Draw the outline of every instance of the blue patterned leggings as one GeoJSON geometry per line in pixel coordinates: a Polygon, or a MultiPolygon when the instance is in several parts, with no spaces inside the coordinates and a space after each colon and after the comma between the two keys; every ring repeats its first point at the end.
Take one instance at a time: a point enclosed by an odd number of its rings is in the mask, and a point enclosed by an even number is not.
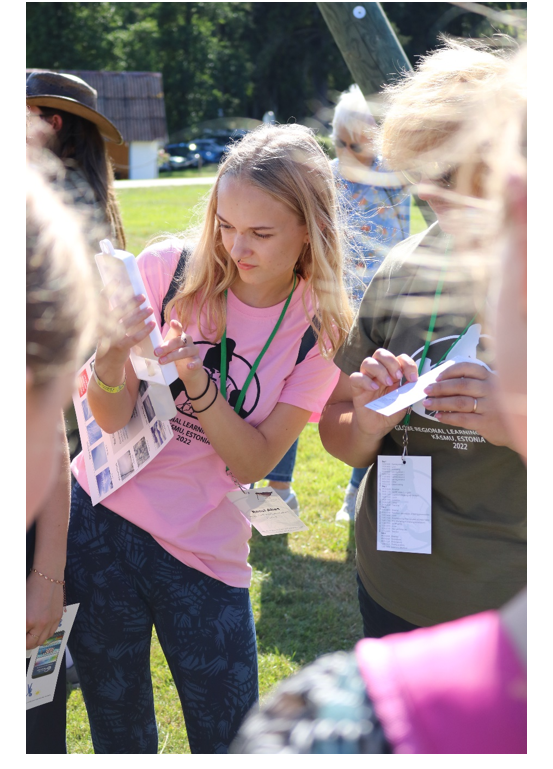
{"type": "Polygon", "coordinates": [[[148,533],[101,505],[93,507],[89,497],[77,483],[73,488],[66,573],[68,603],[80,602],[80,607],[68,642],[79,676],[96,753],[157,753],[158,742],[150,667],[150,646],[153,625],[169,664],[180,698],[192,753],[226,753],[242,721],[258,697],[257,653],[254,621],[247,589],[231,587],[183,564],[162,548],[148,533]]]}

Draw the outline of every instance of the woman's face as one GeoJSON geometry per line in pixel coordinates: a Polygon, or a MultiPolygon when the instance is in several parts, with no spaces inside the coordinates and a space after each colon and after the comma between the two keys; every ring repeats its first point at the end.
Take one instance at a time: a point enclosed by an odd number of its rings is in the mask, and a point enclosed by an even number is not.
{"type": "Polygon", "coordinates": [[[366,135],[358,132],[351,133],[343,126],[339,126],[336,130],[336,136],[334,140],[335,149],[341,176],[350,181],[357,183],[366,184],[370,183],[365,170],[373,165],[375,157],[373,143],[368,134],[369,128],[366,135]]]}
{"type": "Polygon", "coordinates": [[[223,246],[238,268],[238,275],[232,287],[233,292],[242,301],[253,306],[270,306],[284,300],[291,289],[294,268],[302,252],[309,240],[307,228],[287,206],[247,181],[226,174],[219,182],[216,218],[219,224],[223,246]]]}
{"type": "Polygon", "coordinates": [[[62,409],[66,407],[71,397],[75,379],[74,374],[65,374],[40,387],[33,387],[31,374],[27,369],[26,414],[26,523],[29,528],[54,486],[59,472],[61,452],[65,444],[64,433],[64,423],[62,409]]]}
{"type": "MultiPolygon", "coordinates": [[[[450,165],[440,166],[436,163],[419,171],[416,176],[417,193],[421,200],[426,201],[436,215],[439,225],[443,232],[453,235],[458,234],[466,235],[467,220],[469,222],[469,200],[481,197],[482,191],[478,184],[479,174],[472,165],[450,165]]],[[[412,180],[411,174],[405,173],[408,180],[412,180]]]]}

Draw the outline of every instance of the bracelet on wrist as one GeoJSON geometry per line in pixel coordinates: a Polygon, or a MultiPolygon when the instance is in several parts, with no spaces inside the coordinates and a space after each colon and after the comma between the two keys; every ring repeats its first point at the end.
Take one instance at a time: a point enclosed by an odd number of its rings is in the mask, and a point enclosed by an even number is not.
{"type": "Polygon", "coordinates": [[[110,386],[101,381],[98,376],[94,368],[93,370],[93,375],[96,382],[99,387],[104,391],[108,393],[113,394],[117,393],[123,390],[126,385],[126,373],[123,381],[120,385],[114,386],[110,386]]]}
{"type": "MultiPolygon", "coordinates": [[[[202,413],[208,410],[215,402],[219,393],[219,391],[214,381],[213,383],[215,387],[215,394],[211,402],[205,408],[200,410],[196,410],[192,405],[192,411],[196,414],[202,413]]],[[[210,377],[210,382],[213,381],[210,377]]]]}
{"type": "Polygon", "coordinates": [[[66,604],[65,580],[59,580],[49,577],[35,568],[32,568],[30,571],[36,574],[40,577],[50,582],[51,583],[60,585],[63,589],[63,602],[65,607],[66,604]]]}
{"type": "Polygon", "coordinates": [[[209,387],[211,381],[213,381],[208,371],[204,367],[204,370],[207,376],[207,381],[206,386],[203,392],[199,396],[193,397],[189,396],[187,392],[186,388],[183,384],[185,394],[190,401],[195,401],[200,399],[206,395],[208,391],[209,387]]]}

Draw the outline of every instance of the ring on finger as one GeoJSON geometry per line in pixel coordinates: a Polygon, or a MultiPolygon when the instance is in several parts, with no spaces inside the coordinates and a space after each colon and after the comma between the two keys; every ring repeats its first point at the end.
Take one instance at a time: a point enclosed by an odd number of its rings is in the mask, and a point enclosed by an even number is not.
{"type": "Polygon", "coordinates": [[[472,413],[477,413],[478,399],[474,398],[474,404],[473,406],[472,413]]]}
{"type": "Polygon", "coordinates": [[[27,631],[27,634],[32,636],[34,638],[38,640],[39,638],[39,636],[38,636],[33,633],[29,631],[27,631]]]}

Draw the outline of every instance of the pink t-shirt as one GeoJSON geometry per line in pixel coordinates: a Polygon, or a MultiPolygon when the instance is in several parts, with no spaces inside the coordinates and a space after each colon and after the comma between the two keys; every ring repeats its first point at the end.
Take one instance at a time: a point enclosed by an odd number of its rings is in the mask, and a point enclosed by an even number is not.
{"type": "Polygon", "coordinates": [[[356,645],[357,660],[370,697],[385,734],[395,753],[422,754],[519,754],[527,752],[527,718],[526,669],[521,663],[496,611],[489,611],[444,624],[378,639],[364,639],[356,645]]]}
{"type": "MultiPolygon", "coordinates": [[[[174,437],[161,452],[131,480],[106,498],[104,506],[150,533],[162,547],[185,564],[231,586],[249,587],[252,569],[247,562],[251,524],[225,496],[236,487],[225,471],[225,464],[212,448],[191,408],[183,390],[176,399],[178,414],[171,422],[174,437]]],[[[305,284],[300,279],[285,316],[249,387],[241,412],[244,419],[255,427],[263,422],[280,401],[312,412],[320,412],[338,379],[339,371],[333,362],[323,359],[316,344],[301,363],[296,364],[301,339],[309,325],[303,308],[302,295],[305,284]]],[[[284,302],[269,308],[256,308],[245,305],[229,289],[227,312],[227,348],[229,352],[227,383],[227,398],[233,405],[251,368],[279,318],[284,302]]],[[[158,324],[162,302],[174,273],[182,247],[180,241],[166,241],[144,251],[137,260],[158,324]]],[[[219,387],[220,345],[205,341],[193,319],[186,331],[193,339],[207,368],[219,387]]],[[[72,470],[80,485],[89,493],[83,457],[79,455],[73,462],[72,470]]],[[[163,325],[162,334],[168,333],[168,326],[163,325]]]]}

